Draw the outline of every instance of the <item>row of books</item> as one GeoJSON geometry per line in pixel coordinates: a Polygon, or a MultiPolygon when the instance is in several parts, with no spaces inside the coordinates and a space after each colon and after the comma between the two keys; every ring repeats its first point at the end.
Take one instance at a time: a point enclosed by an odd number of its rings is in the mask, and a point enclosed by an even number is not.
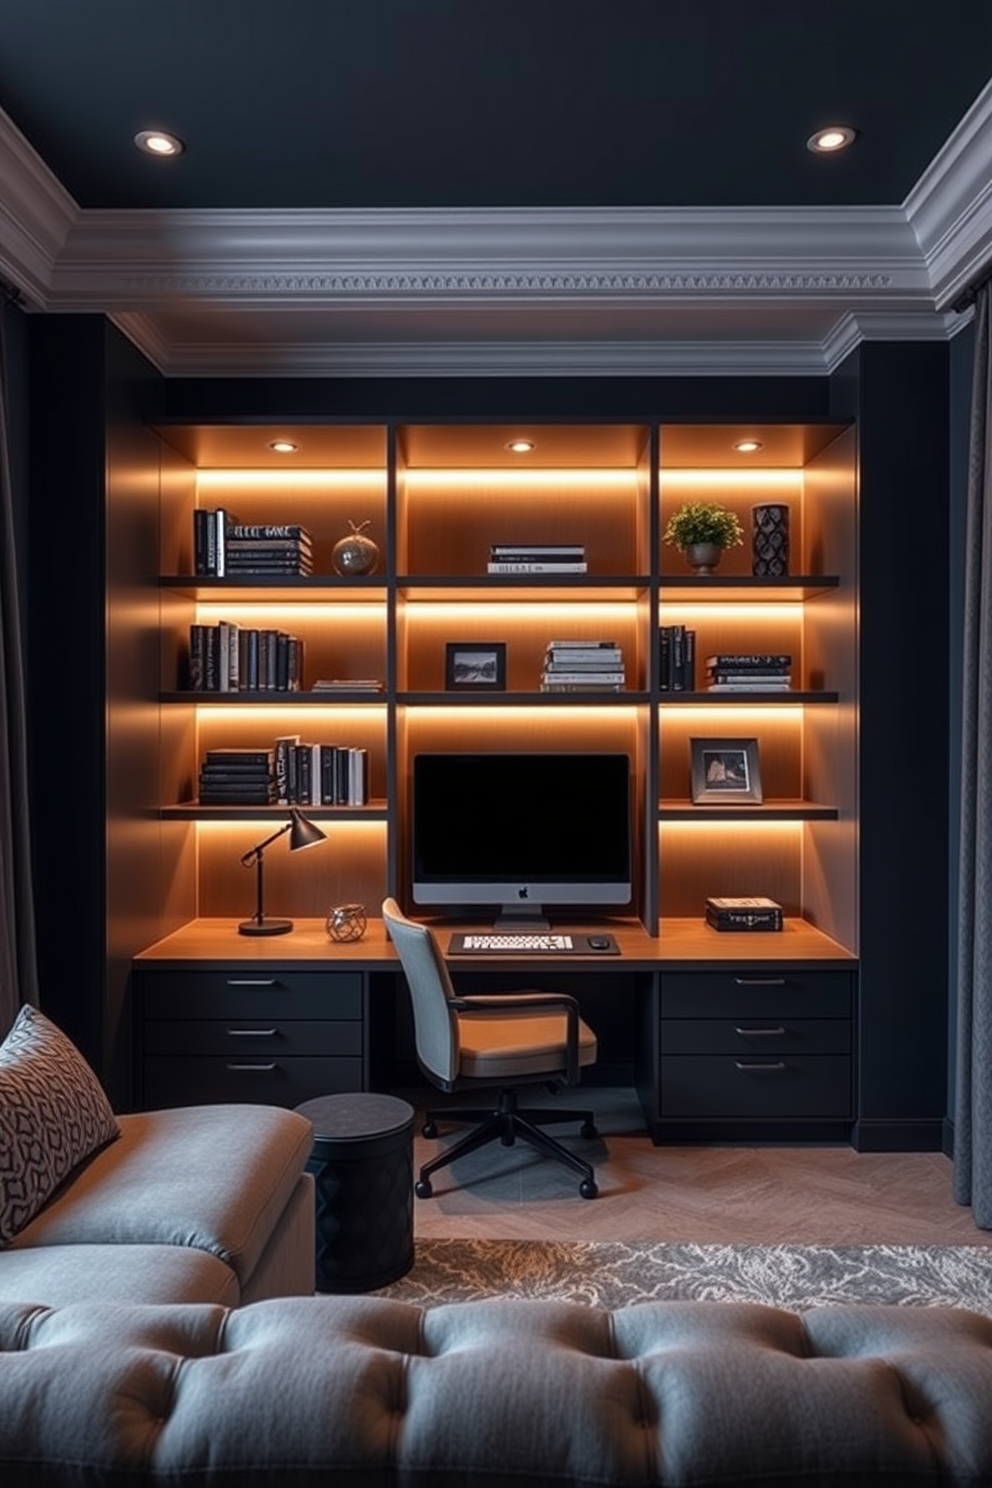
{"type": "Polygon", "coordinates": [[[767,691],[787,691],[791,689],[791,655],[778,653],[719,653],[706,657],[707,690],[713,692],[767,691]]]}
{"type": "Polygon", "coordinates": [[[190,690],[198,691],[236,692],[274,691],[300,691],[303,685],[304,641],[281,630],[244,627],[234,622],[223,621],[213,625],[195,623],[190,626],[188,677],[190,690]]]}
{"type": "Polygon", "coordinates": [[[696,631],[683,625],[660,626],[659,635],[659,687],[661,691],[693,691],[695,687],[696,655],[696,631]]]}
{"type": "Polygon", "coordinates": [[[614,640],[556,640],[550,642],[545,653],[541,682],[541,692],[622,691],[625,686],[625,668],[622,650],[614,640]]]}
{"type": "Polygon", "coordinates": [[[306,576],[313,572],[312,539],[306,528],[298,524],[241,524],[225,508],[197,509],[193,513],[194,572],[199,575],[221,577],[255,574],[306,576]]]}
{"type": "Polygon", "coordinates": [[[493,574],[533,573],[538,574],[581,574],[587,571],[584,545],[515,543],[490,545],[487,572],[493,574]]]}
{"type": "Polygon", "coordinates": [[[337,805],[356,806],[365,805],[368,800],[368,751],[361,747],[301,741],[298,735],[278,737],[274,747],[274,768],[276,801],[291,805],[337,805]]]}
{"type": "Polygon", "coordinates": [[[368,751],[362,747],[302,742],[298,735],[280,737],[271,748],[219,748],[207,750],[199,770],[199,802],[205,805],[366,805],[368,798],[368,751]]]}

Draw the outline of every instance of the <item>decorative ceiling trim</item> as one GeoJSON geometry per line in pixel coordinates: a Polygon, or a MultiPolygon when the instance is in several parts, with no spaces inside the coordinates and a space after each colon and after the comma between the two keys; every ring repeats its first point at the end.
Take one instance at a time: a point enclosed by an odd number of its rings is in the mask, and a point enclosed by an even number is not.
{"type": "Polygon", "coordinates": [[[992,84],[991,80],[907,197],[904,206],[907,220],[919,241],[938,309],[953,303],[992,259],[992,84]]]}

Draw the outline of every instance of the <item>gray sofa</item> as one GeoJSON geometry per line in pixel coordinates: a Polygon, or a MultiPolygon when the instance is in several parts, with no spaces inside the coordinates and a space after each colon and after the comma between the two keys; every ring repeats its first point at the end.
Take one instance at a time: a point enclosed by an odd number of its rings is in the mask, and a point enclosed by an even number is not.
{"type": "Polygon", "coordinates": [[[0,1250],[0,1300],[59,1305],[75,1302],[210,1302],[233,1306],[264,1298],[314,1292],[314,1182],[305,1169],[312,1145],[311,1123],[292,1111],[258,1105],[220,1105],[172,1109],[116,1117],[120,1135],[74,1170],[35,1217],[0,1250]]]}
{"type": "Polygon", "coordinates": [[[865,1488],[869,1485],[981,1488],[992,1483],[992,1320],[952,1309],[846,1306],[791,1313],[749,1303],[646,1303],[611,1312],[569,1303],[511,1300],[464,1303],[429,1310],[380,1297],[319,1297],[272,1300],[246,1306],[79,1304],[55,1310],[22,1302],[0,1304],[0,1480],[18,1488],[181,1488],[318,1488],[598,1488],[664,1485],[699,1488],[865,1488]]]}

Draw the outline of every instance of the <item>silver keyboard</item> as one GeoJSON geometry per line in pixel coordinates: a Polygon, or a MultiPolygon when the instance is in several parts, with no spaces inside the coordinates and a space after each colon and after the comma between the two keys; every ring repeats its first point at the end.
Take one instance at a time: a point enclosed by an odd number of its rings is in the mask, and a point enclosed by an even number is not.
{"type": "Polygon", "coordinates": [[[574,949],[572,935],[528,932],[522,933],[507,933],[500,932],[485,934],[465,934],[462,941],[464,951],[492,952],[510,950],[560,952],[574,949]]]}

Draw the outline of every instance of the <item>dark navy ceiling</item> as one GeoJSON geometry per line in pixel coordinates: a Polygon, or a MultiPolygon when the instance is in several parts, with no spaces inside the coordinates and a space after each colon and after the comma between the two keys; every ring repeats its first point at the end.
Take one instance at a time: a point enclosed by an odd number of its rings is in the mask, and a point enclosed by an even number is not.
{"type": "Polygon", "coordinates": [[[859,205],[900,203],[980,92],[992,68],[992,0],[819,0],[354,0],[172,0],[158,7],[133,0],[3,0],[0,4],[0,104],[82,208],[341,208],[859,205]],[[841,157],[814,157],[804,146],[814,128],[836,121],[858,128],[858,142],[841,157]],[[185,139],[187,151],[176,160],[150,160],[136,152],[131,137],[145,127],[167,128],[185,139]]]}

